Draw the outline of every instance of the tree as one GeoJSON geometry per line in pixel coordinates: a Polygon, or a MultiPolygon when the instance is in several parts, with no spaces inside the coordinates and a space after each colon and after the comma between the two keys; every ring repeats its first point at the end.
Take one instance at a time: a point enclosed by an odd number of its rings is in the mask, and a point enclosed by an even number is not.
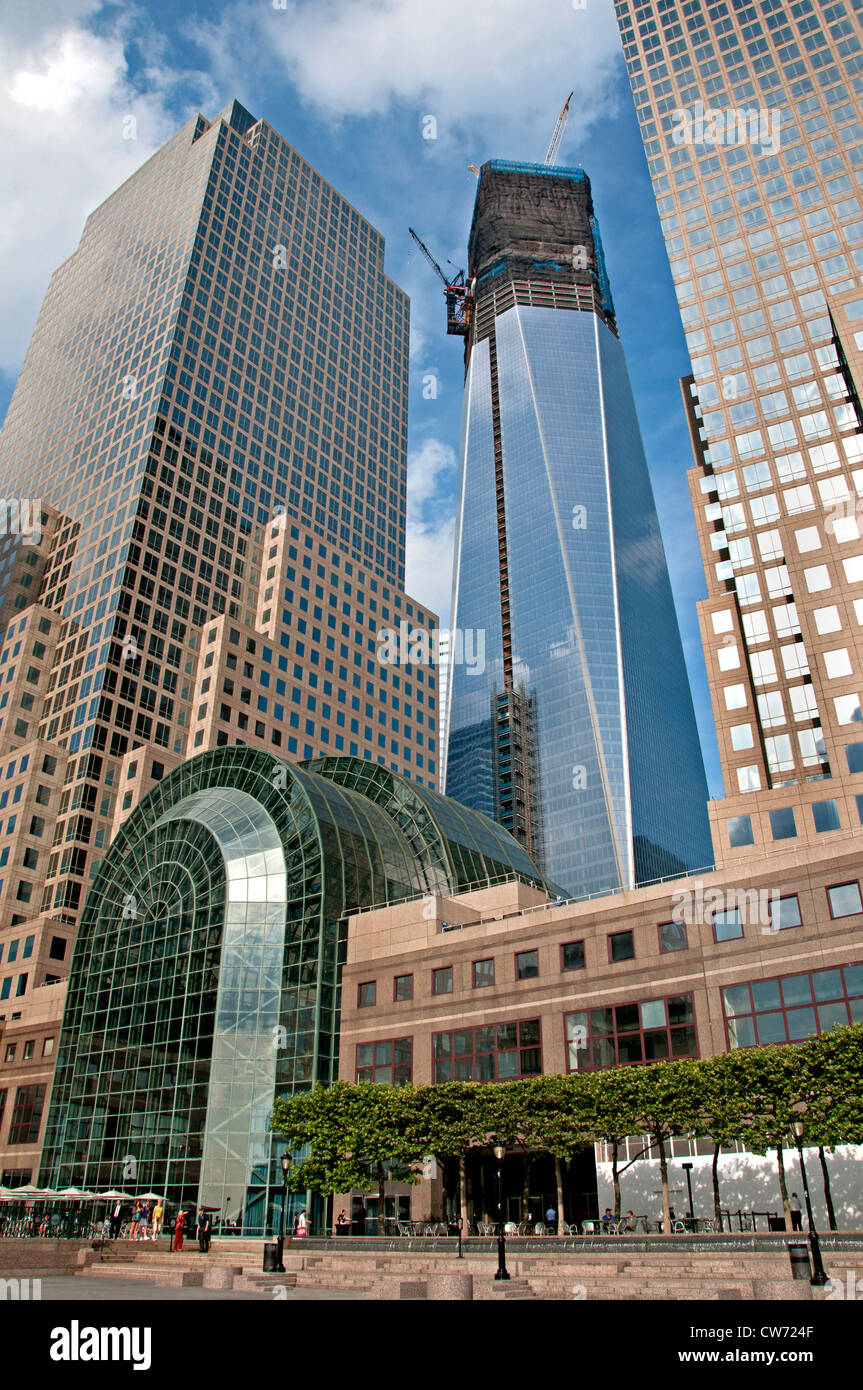
{"type": "Polygon", "coordinates": [[[611,1151],[612,1178],[614,1194],[615,1219],[621,1219],[621,1201],[619,1158],[620,1149],[628,1137],[640,1134],[642,1083],[640,1078],[644,1068],[623,1066],[594,1072],[576,1073],[581,1087],[580,1112],[585,1132],[591,1134],[595,1140],[606,1143],[611,1151]]]}
{"type": "Polygon", "coordinates": [[[536,1152],[545,1152],[554,1157],[558,1215],[563,1220],[563,1187],[562,1162],[592,1142],[590,1123],[591,1109],[587,1088],[581,1076],[566,1076],[553,1074],[517,1081],[504,1082],[488,1087],[490,1104],[486,1117],[491,1133],[509,1149],[518,1148],[524,1155],[523,1216],[529,1216],[530,1165],[536,1152]]]}
{"type": "Polygon", "coordinates": [[[792,1108],[805,1125],[803,1143],[817,1146],[830,1230],[837,1229],[825,1149],[833,1149],[840,1143],[863,1143],[863,1103],[860,1096],[860,1078],[863,1073],[863,1026],[856,1024],[849,1027],[835,1028],[797,1047],[798,1065],[794,1072],[792,1108]]]}
{"type": "Polygon", "coordinates": [[[489,1132],[490,1086],[474,1082],[443,1082],[433,1085],[413,1088],[413,1112],[407,1119],[406,1138],[410,1146],[424,1154],[434,1154],[439,1160],[454,1159],[458,1162],[458,1194],[460,1214],[466,1230],[468,1223],[466,1161],[470,1148],[487,1145],[489,1132]]]}
{"type": "Polygon", "coordinates": [[[416,1145],[416,1132],[408,1123],[417,1106],[414,1086],[393,1087],[372,1082],[351,1083],[336,1081],[331,1087],[317,1086],[313,1091],[275,1101],[271,1128],[283,1134],[292,1150],[308,1149],[300,1162],[292,1166],[288,1182],[292,1190],[312,1189],[325,1196],[358,1188],[378,1191],[378,1235],[385,1235],[385,1184],[388,1172],[397,1167],[401,1181],[416,1182],[420,1176],[409,1167],[423,1155],[416,1145]]]}
{"type": "Polygon", "coordinates": [[[648,1134],[659,1155],[662,1195],[663,1229],[665,1234],[672,1234],[668,1186],[667,1145],[672,1136],[692,1134],[698,1123],[700,1091],[700,1063],[694,1060],[674,1061],[663,1061],[631,1069],[638,1073],[640,1084],[637,1102],[639,1113],[638,1129],[648,1134]]]}
{"type": "Polygon", "coordinates": [[[718,1172],[718,1162],[722,1147],[729,1147],[741,1138],[751,1111],[750,1088],[747,1083],[747,1067],[729,1063],[728,1057],[741,1054],[720,1054],[697,1062],[700,1079],[699,1092],[699,1110],[694,1131],[695,1137],[711,1137],[714,1147],[711,1169],[715,1218],[718,1230],[722,1231],[722,1214],[718,1172]]]}

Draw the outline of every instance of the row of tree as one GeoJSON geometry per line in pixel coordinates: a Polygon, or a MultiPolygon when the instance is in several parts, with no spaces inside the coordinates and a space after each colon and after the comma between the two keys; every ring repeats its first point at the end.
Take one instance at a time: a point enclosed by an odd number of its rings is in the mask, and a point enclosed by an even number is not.
{"type": "MultiPolygon", "coordinates": [[[[610,1151],[616,1217],[621,1216],[620,1156],[627,1137],[644,1135],[644,1152],[659,1158],[664,1231],[671,1232],[667,1159],[670,1140],[677,1135],[711,1139],[714,1149],[712,1172],[716,1219],[721,1222],[718,1162],[721,1151],[740,1143],[756,1155],[775,1150],[786,1226],[791,1229],[783,1150],[795,1118],[804,1123],[803,1144],[820,1147],[825,1178],[824,1151],[842,1143],[863,1143],[863,1025],[854,1024],[800,1044],[742,1049],[700,1060],[683,1060],[495,1083],[455,1082],[395,1088],[370,1082],[354,1085],[343,1081],[276,1101],[271,1125],[302,1158],[291,1169],[292,1190],[312,1190],[324,1195],[378,1189],[378,1231],[384,1232],[384,1185],[388,1177],[417,1182],[429,1157],[458,1161],[460,1212],[467,1221],[467,1153],[499,1143],[524,1155],[526,1188],[531,1154],[546,1152],[554,1158],[557,1183],[557,1210],[563,1213],[563,1164],[581,1150],[601,1141],[610,1151]]],[[[825,1183],[831,1227],[835,1225],[829,1191],[825,1183]]]]}

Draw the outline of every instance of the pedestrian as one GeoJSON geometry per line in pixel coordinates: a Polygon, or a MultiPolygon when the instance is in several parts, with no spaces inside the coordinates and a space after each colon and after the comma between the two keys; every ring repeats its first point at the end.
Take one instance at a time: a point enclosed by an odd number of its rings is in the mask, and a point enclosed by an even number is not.
{"type": "Polygon", "coordinates": [[[160,1200],[157,1200],[153,1210],[153,1219],[152,1223],[153,1237],[154,1241],[158,1240],[162,1232],[162,1227],[164,1211],[160,1200]]]}
{"type": "Polygon", "coordinates": [[[546,1223],[549,1229],[549,1233],[553,1234],[557,1234],[557,1213],[555,1208],[551,1203],[545,1213],[546,1223]]]}
{"type": "Polygon", "coordinates": [[[139,1227],[138,1238],[142,1240],[148,1240],[147,1230],[149,1218],[149,1203],[144,1203],[142,1207],[139,1227]]]}
{"type": "Polygon", "coordinates": [[[118,1239],[121,1232],[123,1217],[123,1206],[121,1201],[116,1201],[111,1218],[110,1235],[112,1240],[118,1239]]]}
{"type": "Polygon", "coordinates": [[[792,1192],[789,1202],[789,1206],[792,1223],[792,1231],[802,1232],[802,1212],[800,1200],[796,1192],[792,1192]]]}
{"type": "Polygon", "coordinates": [[[337,1235],[342,1236],[349,1234],[350,1230],[350,1223],[343,1208],[338,1214],[335,1225],[337,1235]]]}
{"type": "Polygon", "coordinates": [[[140,1203],[136,1203],[132,1215],[132,1219],[128,1238],[131,1242],[136,1240],[141,1216],[141,1207],[140,1203]]]}
{"type": "Polygon", "coordinates": [[[207,1253],[209,1249],[211,1230],[211,1218],[209,1213],[202,1207],[198,1215],[196,1230],[196,1235],[199,1245],[199,1250],[203,1253],[207,1253]]]}
{"type": "Polygon", "coordinates": [[[297,1238],[304,1238],[307,1234],[307,1223],[305,1209],[302,1209],[296,1219],[294,1233],[297,1238]]]}
{"type": "Polygon", "coordinates": [[[172,1252],[178,1252],[183,1250],[183,1236],[186,1213],[183,1209],[178,1211],[174,1225],[174,1234],[171,1248],[172,1252]]]}

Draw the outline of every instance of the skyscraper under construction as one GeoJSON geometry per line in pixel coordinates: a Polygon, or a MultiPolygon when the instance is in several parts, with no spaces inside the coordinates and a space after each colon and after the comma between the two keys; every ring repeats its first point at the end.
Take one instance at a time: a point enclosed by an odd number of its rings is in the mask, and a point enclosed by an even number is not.
{"type": "Polygon", "coordinates": [[[492,160],[481,169],[469,244],[470,304],[453,596],[446,791],[469,806],[495,816],[524,843],[548,876],[575,894],[616,889],[712,862],[702,759],[659,526],[587,176],[583,169],[492,160]],[[457,660],[458,639],[474,629],[485,629],[485,669],[457,660]]]}

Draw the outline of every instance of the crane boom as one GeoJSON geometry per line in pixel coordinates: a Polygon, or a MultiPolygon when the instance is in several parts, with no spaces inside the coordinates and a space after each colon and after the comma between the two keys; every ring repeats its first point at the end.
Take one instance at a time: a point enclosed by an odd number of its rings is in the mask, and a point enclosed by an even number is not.
{"type": "Polygon", "coordinates": [[[545,165],[552,165],[558,150],[567,122],[570,103],[574,94],[571,91],[558,117],[557,123],[544,161],[545,165]]]}
{"type": "Polygon", "coordinates": [[[443,282],[446,287],[449,288],[450,283],[443,271],[425,244],[416,233],[413,228],[409,228],[410,234],[419,247],[427,260],[443,282]]]}

